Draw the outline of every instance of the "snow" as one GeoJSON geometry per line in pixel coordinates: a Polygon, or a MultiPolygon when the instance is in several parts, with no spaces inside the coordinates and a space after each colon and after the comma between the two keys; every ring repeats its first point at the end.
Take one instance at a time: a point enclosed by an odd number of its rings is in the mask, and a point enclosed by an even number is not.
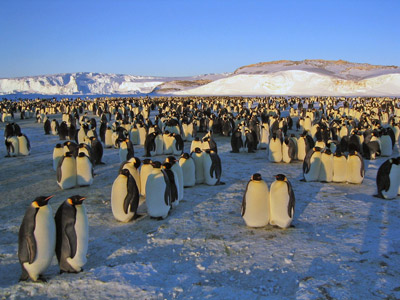
{"type": "MultiPolygon", "coordinates": [[[[59,137],[44,135],[43,124],[34,123],[33,119],[17,120],[23,131],[31,139],[32,153],[26,157],[5,158],[5,146],[0,147],[0,220],[0,298],[5,299],[48,299],[59,298],[82,299],[88,298],[105,299],[123,298],[146,299],[383,299],[400,299],[399,267],[400,261],[400,199],[390,201],[374,198],[377,168],[388,158],[366,161],[366,176],[362,185],[302,182],[302,162],[270,164],[263,149],[254,153],[230,153],[230,138],[215,136],[223,169],[222,180],[227,184],[222,186],[199,185],[185,190],[184,199],[165,220],[157,221],[146,216],[130,223],[119,223],[113,217],[110,203],[111,187],[119,168],[118,149],[105,149],[103,161],[107,164],[96,166],[93,186],[60,191],[56,182],[56,175],[52,168],[52,151],[59,137]],[[50,267],[45,273],[48,283],[18,282],[20,267],[17,256],[19,228],[26,208],[35,197],[41,195],[56,195],[49,201],[54,212],[67,197],[76,194],[85,196],[90,228],[88,259],[83,272],[76,274],[60,274],[55,257],[50,267]],[[247,182],[253,173],[260,173],[270,186],[276,173],[284,173],[291,182],[296,196],[295,227],[284,230],[269,226],[258,229],[247,228],[240,214],[241,201],[247,182]]],[[[143,159],[143,146],[135,146],[135,155],[143,159]]],[[[140,203],[139,212],[146,213],[145,203],[140,203]]],[[[396,145],[394,156],[399,155],[399,145],[396,145]]],[[[185,151],[189,150],[190,144],[185,142],[185,151]]],[[[4,130],[4,124],[0,123],[0,130],[4,130]]],[[[163,160],[165,155],[156,159],[163,160]]]]}

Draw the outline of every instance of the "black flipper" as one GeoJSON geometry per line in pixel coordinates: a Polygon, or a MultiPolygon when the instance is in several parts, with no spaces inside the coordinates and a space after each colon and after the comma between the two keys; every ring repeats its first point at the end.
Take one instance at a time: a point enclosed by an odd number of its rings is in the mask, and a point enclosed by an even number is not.
{"type": "Polygon", "coordinates": [[[288,211],[288,215],[291,219],[293,217],[292,213],[294,213],[295,205],[295,198],[294,191],[293,191],[291,183],[288,181],[287,180],[288,192],[289,196],[288,211]]]}
{"type": "Polygon", "coordinates": [[[252,180],[251,180],[247,183],[246,187],[243,197],[241,209],[241,216],[243,217],[245,213],[246,207],[246,196],[249,184],[252,180]]]}

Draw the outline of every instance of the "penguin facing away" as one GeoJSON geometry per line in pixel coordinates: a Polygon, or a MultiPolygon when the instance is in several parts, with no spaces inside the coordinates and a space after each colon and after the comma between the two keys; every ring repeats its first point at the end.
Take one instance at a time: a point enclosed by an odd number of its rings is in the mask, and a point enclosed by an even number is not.
{"type": "Polygon", "coordinates": [[[247,184],[245,192],[243,197],[241,209],[241,214],[245,222],[248,227],[263,227],[269,224],[270,216],[270,210],[269,191],[267,183],[263,180],[260,174],[256,173],[252,175],[250,180],[247,184]]]}
{"type": "Polygon", "coordinates": [[[55,215],[56,233],[56,254],[60,269],[60,273],[67,272],[74,273],[81,272],[83,267],[87,262],[86,256],[88,248],[89,228],[87,215],[85,206],[83,202],[86,198],[79,195],[75,195],[70,197],[60,205],[55,215]]]}
{"type": "Polygon", "coordinates": [[[271,184],[270,191],[270,224],[275,225],[281,228],[288,228],[293,220],[295,208],[295,196],[292,187],[291,183],[287,180],[286,176],[282,174],[278,174],[275,181],[271,184]]]}
{"type": "Polygon", "coordinates": [[[49,200],[54,196],[41,196],[36,198],[27,209],[19,230],[18,243],[18,256],[22,270],[20,281],[25,281],[29,279],[36,281],[39,279],[44,280],[41,275],[48,267],[51,263],[54,254],[56,242],[56,228],[52,213],[51,206],[47,205],[49,200]]]}

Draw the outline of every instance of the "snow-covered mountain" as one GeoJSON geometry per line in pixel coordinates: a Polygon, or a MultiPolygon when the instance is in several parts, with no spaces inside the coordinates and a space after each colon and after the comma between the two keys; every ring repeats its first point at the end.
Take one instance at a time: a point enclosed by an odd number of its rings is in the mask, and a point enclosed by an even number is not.
{"type": "Polygon", "coordinates": [[[283,60],[282,61],[266,62],[241,67],[232,73],[212,74],[189,77],[157,77],[93,73],[75,73],[28,77],[0,79],[0,95],[15,94],[70,95],[107,95],[118,94],[127,95],[152,93],[161,95],[165,94],[188,95],[328,95],[361,96],[365,95],[382,96],[400,96],[400,68],[396,66],[381,66],[362,63],[353,63],[341,60],[336,61],[318,60],[290,61],[283,60]]]}

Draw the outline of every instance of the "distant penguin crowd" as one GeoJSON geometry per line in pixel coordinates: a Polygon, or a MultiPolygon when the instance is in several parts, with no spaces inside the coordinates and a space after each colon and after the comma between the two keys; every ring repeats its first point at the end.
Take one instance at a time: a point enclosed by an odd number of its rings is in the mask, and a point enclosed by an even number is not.
{"type": "MultiPolygon", "coordinates": [[[[240,215],[248,227],[263,227],[269,225],[284,228],[293,226],[295,210],[295,194],[291,181],[284,174],[285,164],[297,164],[303,176],[302,183],[317,182],[344,184],[362,184],[367,170],[365,161],[385,157],[389,158],[381,165],[376,175],[377,197],[391,200],[398,196],[400,181],[400,157],[392,157],[400,136],[400,99],[381,97],[149,97],[105,98],[101,97],[92,99],[43,99],[12,101],[8,100],[0,101],[1,121],[5,123],[4,135],[7,157],[26,156],[32,152],[28,137],[22,133],[23,120],[32,118],[43,127],[45,139],[53,141],[52,168],[56,172],[55,182],[62,190],[94,185],[95,175],[107,161],[103,156],[105,150],[119,158],[119,167],[115,168],[116,177],[110,189],[110,213],[118,222],[128,222],[143,217],[142,203],[149,217],[159,220],[166,219],[185,197],[185,189],[201,184],[212,186],[224,185],[221,153],[231,152],[230,156],[262,154],[261,164],[273,163],[283,167],[269,188],[260,173],[254,173],[244,189],[240,215]],[[226,140],[225,145],[217,145],[216,141],[226,140]],[[21,128],[16,121],[18,114],[21,121],[21,128]]],[[[79,272],[86,261],[88,222],[83,203],[84,197],[77,195],[69,198],[58,210],[54,220],[47,204],[51,196],[36,198],[29,207],[22,222],[19,235],[19,256],[22,268],[21,280],[38,280],[50,263],[52,253],[56,252],[61,272],[79,272]],[[75,246],[68,245],[71,229],[75,230],[75,246]],[[36,256],[37,247],[43,247],[40,256],[36,256]],[[40,231],[31,225],[38,221],[40,231]],[[73,228],[67,224],[75,219],[73,228]]]]}

